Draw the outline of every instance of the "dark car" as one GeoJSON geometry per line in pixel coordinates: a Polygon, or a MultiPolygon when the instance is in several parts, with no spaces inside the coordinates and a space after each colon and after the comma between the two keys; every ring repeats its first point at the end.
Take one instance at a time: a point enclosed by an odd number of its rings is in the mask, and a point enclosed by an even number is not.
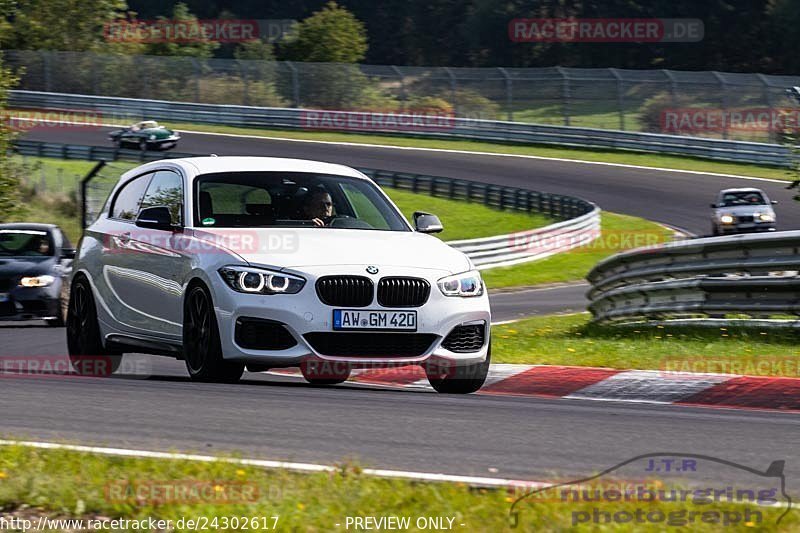
{"type": "Polygon", "coordinates": [[[180,135],[176,132],[158,124],[156,121],[143,121],[122,129],[110,132],[109,136],[112,142],[118,147],[134,147],[144,150],[152,148],[161,149],[167,149],[172,148],[177,145],[180,135]]]}
{"type": "Polygon", "coordinates": [[[20,320],[43,319],[48,325],[57,326],[63,325],[66,307],[62,289],[70,274],[75,251],[63,231],[58,226],[47,224],[14,223],[0,225],[0,320],[20,320]]]}

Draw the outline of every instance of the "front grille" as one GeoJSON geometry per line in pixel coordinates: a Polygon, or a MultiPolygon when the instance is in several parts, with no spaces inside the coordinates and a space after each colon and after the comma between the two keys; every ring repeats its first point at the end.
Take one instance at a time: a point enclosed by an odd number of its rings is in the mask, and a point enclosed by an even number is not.
{"type": "Polygon", "coordinates": [[[423,355],[437,338],[436,334],[371,332],[367,333],[345,332],[311,332],[303,336],[317,352],[323,355],[357,357],[415,357],[423,355]]]}
{"type": "Polygon", "coordinates": [[[7,292],[10,288],[11,284],[11,280],[10,279],[6,279],[0,278],[0,292],[7,292]]]}
{"type": "Polygon", "coordinates": [[[263,319],[244,317],[236,319],[235,330],[235,340],[236,344],[245,349],[264,350],[284,350],[296,345],[297,341],[295,339],[282,323],[263,319]]]}
{"type": "Polygon", "coordinates": [[[754,216],[750,215],[744,215],[742,216],[737,216],[736,219],[737,222],[746,223],[750,223],[754,222],[754,216]]]}
{"type": "Polygon", "coordinates": [[[371,304],[373,299],[374,287],[372,280],[362,276],[327,276],[319,279],[316,283],[316,287],[317,295],[324,304],[331,306],[356,307],[365,307],[371,304]]]}
{"type": "Polygon", "coordinates": [[[475,324],[473,325],[463,325],[457,326],[450,332],[442,343],[442,347],[452,352],[461,353],[476,352],[480,350],[484,343],[485,333],[485,324],[475,324]]]}
{"type": "Polygon", "coordinates": [[[424,279],[409,277],[386,277],[379,280],[377,295],[378,301],[381,306],[388,307],[417,307],[423,305],[428,299],[430,292],[430,284],[424,279]]]}

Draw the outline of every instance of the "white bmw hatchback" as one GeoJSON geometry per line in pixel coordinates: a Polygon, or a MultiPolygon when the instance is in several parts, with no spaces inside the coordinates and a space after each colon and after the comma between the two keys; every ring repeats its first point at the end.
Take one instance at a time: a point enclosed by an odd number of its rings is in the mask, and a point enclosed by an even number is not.
{"type": "Polygon", "coordinates": [[[244,371],[299,366],[309,383],[330,384],[347,380],[352,369],[422,365],[432,386],[440,392],[469,393],[481,388],[490,363],[490,310],[486,288],[468,257],[431,235],[443,228],[435,215],[417,212],[412,227],[381,189],[364,174],[345,166],[302,160],[250,157],[200,157],[149,162],[122,175],[97,219],[87,229],[77,249],[70,286],[67,331],[70,358],[78,373],[94,373],[98,358],[114,370],[125,353],[150,353],[183,358],[193,380],[236,382],[244,371]]]}

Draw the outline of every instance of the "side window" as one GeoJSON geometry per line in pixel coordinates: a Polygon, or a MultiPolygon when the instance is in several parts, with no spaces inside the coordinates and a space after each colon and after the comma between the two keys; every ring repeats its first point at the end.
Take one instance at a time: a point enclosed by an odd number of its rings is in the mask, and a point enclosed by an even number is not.
{"type": "Polygon", "coordinates": [[[116,196],[110,214],[110,218],[126,220],[135,220],[138,214],[140,202],[146,189],[152,174],[146,174],[136,178],[125,185],[123,187],[116,196]]]}
{"type": "Polygon", "coordinates": [[[140,209],[157,206],[164,206],[168,207],[172,216],[172,223],[176,225],[182,225],[183,186],[181,176],[174,172],[170,171],[158,171],[154,175],[141,202],[140,209]]]}

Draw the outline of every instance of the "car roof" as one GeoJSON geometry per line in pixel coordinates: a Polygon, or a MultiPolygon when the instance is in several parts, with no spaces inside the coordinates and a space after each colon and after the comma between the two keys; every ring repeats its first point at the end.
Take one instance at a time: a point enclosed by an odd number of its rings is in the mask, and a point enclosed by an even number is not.
{"type": "Polygon", "coordinates": [[[260,171],[281,172],[303,172],[344,176],[364,179],[363,175],[351,168],[344,165],[309,160],[285,158],[242,156],[225,156],[215,157],[198,157],[171,159],[165,160],[172,163],[181,163],[195,167],[197,175],[204,174],[228,172],[256,172],[260,171]]]}
{"type": "Polygon", "coordinates": [[[731,188],[729,189],[724,189],[720,191],[720,194],[732,193],[741,192],[755,192],[763,194],[765,193],[761,190],[756,188],[731,188]]]}
{"type": "Polygon", "coordinates": [[[39,231],[48,231],[53,230],[58,228],[58,226],[53,224],[35,223],[27,223],[21,222],[19,223],[6,223],[0,224],[0,229],[34,230],[39,231]]]}

